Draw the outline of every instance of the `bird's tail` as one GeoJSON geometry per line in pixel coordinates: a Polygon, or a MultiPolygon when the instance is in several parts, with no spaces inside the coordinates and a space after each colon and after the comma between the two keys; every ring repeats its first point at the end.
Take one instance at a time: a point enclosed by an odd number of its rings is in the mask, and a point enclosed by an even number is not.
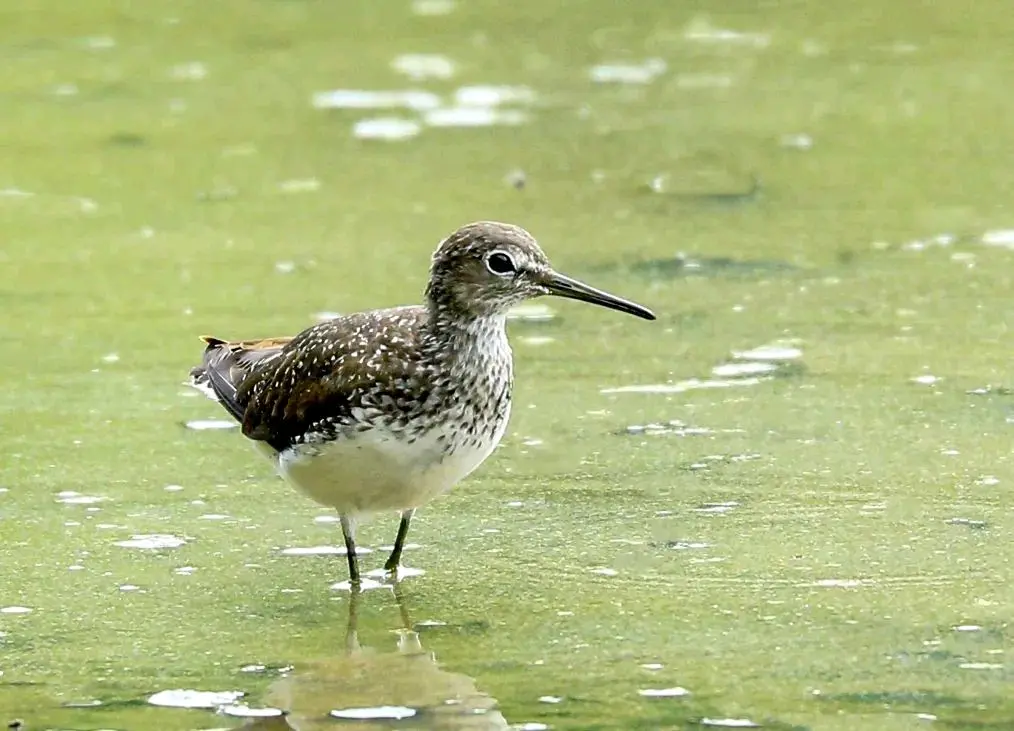
{"type": "Polygon", "coordinates": [[[206,345],[201,365],[191,368],[188,384],[209,398],[219,402],[238,421],[242,422],[244,407],[239,401],[237,393],[244,380],[260,366],[281,354],[284,347],[293,338],[285,337],[240,341],[227,341],[208,336],[201,336],[206,345]]]}

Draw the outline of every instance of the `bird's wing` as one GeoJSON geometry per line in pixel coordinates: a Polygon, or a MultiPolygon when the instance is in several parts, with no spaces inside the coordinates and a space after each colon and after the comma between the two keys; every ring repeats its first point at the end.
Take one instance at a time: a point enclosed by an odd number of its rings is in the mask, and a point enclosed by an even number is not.
{"type": "Polygon", "coordinates": [[[252,348],[234,347],[218,340],[208,346],[221,354],[214,368],[209,367],[210,356],[206,350],[204,371],[223,406],[241,423],[245,435],[281,451],[312,434],[332,434],[353,421],[368,421],[370,409],[379,407],[401,411],[409,395],[427,387],[425,375],[419,371],[417,353],[419,327],[425,320],[427,311],[419,306],[347,315],[320,323],[292,338],[262,341],[252,348]],[[375,396],[373,403],[362,398],[369,393],[375,396]]]}
{"type": "Polygon", "coordinates": [[[284,347],[293,340],[292,336],[256,340],[228,341],[208,336],[201,336],[206,345],[201,365],[190,369],[190,385],[221,404],[236,420],[242,422],[244,407],[237,399],[237,390],[240,384],[258,368],[280,355],[284,347]]]}

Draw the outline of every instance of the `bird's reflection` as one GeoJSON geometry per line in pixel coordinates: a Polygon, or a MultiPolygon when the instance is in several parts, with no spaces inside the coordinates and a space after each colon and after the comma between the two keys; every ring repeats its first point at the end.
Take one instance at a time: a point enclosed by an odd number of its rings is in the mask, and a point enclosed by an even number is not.
{"type": "Polygon", "coordinates": [[[471,677],[441,669],[433,654],[423,649],[418,633],[414,630],[400,586],[395,583],[394,594],[402,622],[395,648],[383,649],[360,646],[358,634],[358,616],[363,594],[354,591],[350,596],[345,650],[336,656],[302,664],[270,686],[264,704],[287,711],[286,716],[258,719],[242,726],[249,731],[308,731],[337,728],[375,731],[407,727],[437,731],[489,731],[509,728],[507,721],[496,708],[496,700],[477,689],[471,677]]]}

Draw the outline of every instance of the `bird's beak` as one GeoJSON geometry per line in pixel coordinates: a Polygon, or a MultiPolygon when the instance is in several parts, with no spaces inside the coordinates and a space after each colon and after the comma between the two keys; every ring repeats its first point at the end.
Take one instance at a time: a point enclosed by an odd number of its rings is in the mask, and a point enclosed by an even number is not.
{"type": "Polygon", "coordinates": [[[540,284],[547,290],[548,294],[595,304],[639,317],[648,320],[656,320],[653,312],[642,306],[590,286],[554,271],[550,271],[541,278],[540,284]]]}

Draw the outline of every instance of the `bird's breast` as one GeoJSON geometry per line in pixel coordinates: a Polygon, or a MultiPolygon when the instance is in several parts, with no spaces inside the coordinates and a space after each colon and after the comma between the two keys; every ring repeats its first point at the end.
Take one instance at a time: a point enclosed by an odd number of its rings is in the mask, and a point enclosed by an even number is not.
{"type": "Polygon", "coordinates": [[[503,437],[508,421],[510,405],[508,401],[492,420],[467,422],[445,418],[424,423],[418,421],[409,429],[380,426],[321,443],[296,445],[279,455],[277,463],[280,472],[320,503],[334,508],[343,514],[361,515],[388,510],[401,510],[420,507],[449,490],[486,460],[503,437]]]}
{"type": "Polygon", "coordinates": [[[359,514],[419,507],[448,490],[486,461],[504,436],[510,416],[513,375],[511,355],[505,339],[494,335],[477,347],[471,341],[418,372],[411,384],[414,397],[371,398],[353,411],[353,419],[340,430],[298,443],[279,455],[278,464],[281,473],[309,493],[317,501],[333,507],[343,514],[359,514]]]}

